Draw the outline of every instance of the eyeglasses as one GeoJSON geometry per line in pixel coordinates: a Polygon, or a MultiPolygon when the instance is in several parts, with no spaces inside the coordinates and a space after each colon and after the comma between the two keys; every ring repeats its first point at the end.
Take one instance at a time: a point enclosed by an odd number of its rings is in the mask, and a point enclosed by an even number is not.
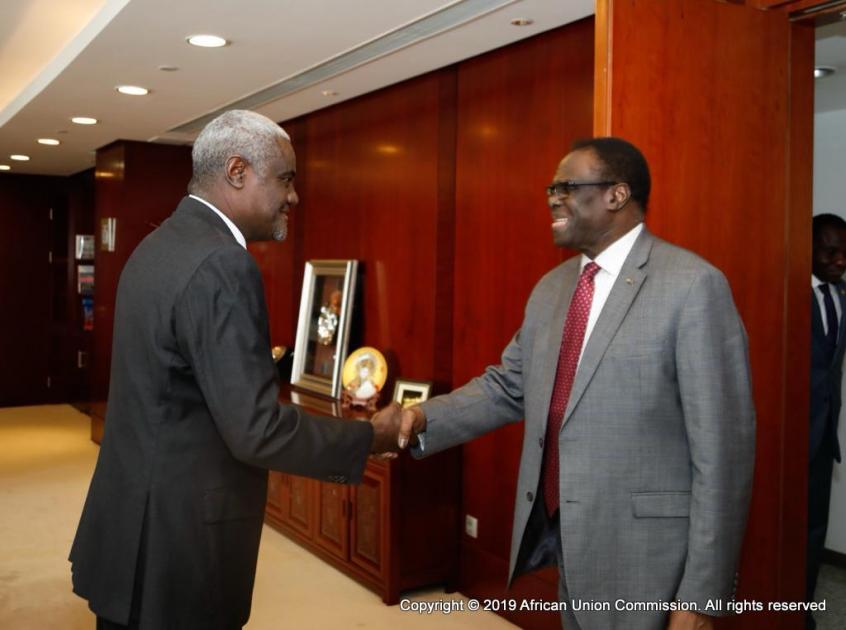
{"type": "Polygon", "coordinates": [[[569,180],[565,181],[555,182],[546,187],[546,194],[550,197],[565,197],[570,195],[576,190],[581,187],[592,186],[609,186],[619,183],[612,181],[582,182],[569,180]]]}

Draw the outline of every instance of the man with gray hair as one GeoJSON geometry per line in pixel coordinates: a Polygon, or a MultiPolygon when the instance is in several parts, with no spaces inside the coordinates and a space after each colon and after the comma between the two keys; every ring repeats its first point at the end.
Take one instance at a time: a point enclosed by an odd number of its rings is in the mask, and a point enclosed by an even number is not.
{"type": "Polygon", "coordinates": [[[294,186],[296,159],[289,137],[279,126],[258,113],[229,110],[208,124],[195,141],[190,195],[182,200],[173,215],[142,241],[125,265],[117,291],[109,399],[103,443],[71,552],[74,592],[87,600],[100,628],[229,630],[242,627],[248,620],[266,496],[267,468],[339,483],[359,483],[369,453],[391,450],[396,434],[389,426],[316,417],[278,403],[278,377],[271,357],[267,315],[260,272],[246,248],[246,240],[284,240],[288,213],[299,202],[294,186]]]}

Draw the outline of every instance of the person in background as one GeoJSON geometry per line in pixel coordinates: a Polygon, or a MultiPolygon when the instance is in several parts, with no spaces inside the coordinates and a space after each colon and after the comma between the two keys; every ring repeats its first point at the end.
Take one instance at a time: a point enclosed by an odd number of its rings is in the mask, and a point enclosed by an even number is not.
{"type": "MultiPolygon", "coordinates": [[[[846,268],[846,220],[832,214],[820,214],[813,218],[811,326],[811,359],[809,437],[808,518],[806,568],[806,601],[813,601],[827,530],[832,479],[833,463],[842,461],[837,431],[841,402],[842,366],[846,341],[844,320],[846,293],[842,277],[846,268]]],[[[810,611],[806,614],[806,627],[811,630],[817,626],[810,611]]]]}

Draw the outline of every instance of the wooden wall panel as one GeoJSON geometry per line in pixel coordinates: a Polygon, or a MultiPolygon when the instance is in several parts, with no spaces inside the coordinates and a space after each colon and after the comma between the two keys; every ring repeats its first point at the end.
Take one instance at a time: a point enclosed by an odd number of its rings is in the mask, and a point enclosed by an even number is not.
{"type": "Polygon", "coordinates": [[[0,406],[47,403],[49,399],[47,380],[49,369],[49,335],[52,276],[52,267],[48,260],[51,242],[49,210],[55,199],[60,182],[57,178],[25,175],[3,174],[0,178],[0,293],[3,297],[3,305],[0,309],[0,385],[0,406]]]}
{"type": "MultiPolygon", "coordinates": [[[[810,161],[794,160],[797,187],[790,198],[788,188],[789,156],[807,155],[810,128],[797,129],[793,145],[789,136],[792,106],[800,105],[809,117],[808,101],[791,103],[791,52],[806,60],[792,71],[809,76],[793,86],[809,91],[813,37],[792,38],[786,14],[760,11],[744,6],[696,0],[660,3],[643,0],[604,0],[597,11],[608,21],[598,21],[596,134],[624,136],[644,150],[653,174],[653,193],[646,224],[660,236],[698,252],[725,272],[749,334],[758,429],[755,484],[742,562],[738,597],[772,600],[801,599],[803,566],[791,548],[801,547],[804,473],[800,465],[806,458],[806,440],[808,369],[808,281],[810,253],[810,161]]],[[[726,624],[738,627],[793,627],[798,618],[745,615],[726,624]]]]}
{"type": "MultiPolygon", "coordinates": [[[[788,194],[784,217],[786,258],[784,262],[785,302],[785,324],[781,333],[785,346],[785,358],[781,368],[783,427],[777,444],[781,454],[777,466],[759,456],[757,462],[781,473],[780,495],[768,497],[769,511],[780,514],[779,558],[764,560],[778,563],[779,577],[777,592],[783,599],[800,601],[804,598],[805,582],[796,578],[804,574],[807,522],[807,490],[809,413],[810,403],[809,378],[801,378],[810,371],[810,342],[811,314],[808,302],[808,278],[811,273],[813,171],[814,78],[810,69],[814,66],[815,46],[815,29],[811,23],[797,23],[790,26],[790,121],[788,145],[788,194]]],[[[801,620],[794,615],[794,627],[801,627],[801,620]]],[[[771,550],[763,549],[758,553],[765,554],[771,550]]]]}
{"type": "MultiPolygon", "coordinates": [[[[456,167],[454,385],[461,385],[492,363],[498,363],[501,352],[520,325],[526,301],[533,286],[549,270],[573,253],[554,248],[544,190],[573,140],[591,135],[593,104],[593,19],[588,19],[462,63],[458,75],[458,127],[456,167]]],[[[511,595],[505,590],[523,423],[493,433],[464,446],[463,486],[464,512],[479,518],[477,539],[462,537],[461,592],[486,597],[540,596],[557,599],[556,572],[518,580],[511,595]]],[[[558,627],[558,614],[508,615],[523,627],[558,627]]]]}
{"type": "Polygon", "coordinates": [[[180,199],[185,195],[191,174],[190,147],[126,141],[118,141],[97,151],[95,178],[95,231],[96,235],[94,348],[91,374],[92,414],[96,423],[105,418],[105,403],[107,399],[112,345],[112,334],[115,298],[119,277],[125,263],[140,241],[174,211],[180,199]],[[116,217],[116,248],[112,253],[100,250],[100,220],[106,217],[116,217]]]}
{"type": "Polygon", "coordinates": [[[15,359],[4,363],[8,373],[0,368],[0,405],[53,403],[87,399],[87,371],[77,368],[77,349],[87,349],[87,334],[82,331],[81,303],[76,292],[76,262],[74,258],[74,235],[86,231],[90,233],[93,220],[93,171],[67,178],[4,174],[0,181],[0,286],[6,307],[0,317],[0,352],[15,359]]]}
{"type": "Polygon", "coordinates": [[[68,178],[65,183],[67,194],[67,216],[66,247],[69,263],[66,270],[67,297],[64,306],[63,346],[64,350],[61,360],[64,365],[64,376],[66,380],[65,395],[57,402],[72,402],[85,412],[88,412],[88,402],[90,398],[90,359],[92,348],[92,331],[84,331],[84,320],[81,297],[77,291],[77,268],[79,264],[91,264],[92,261],[76,261],[75,256],[75,237],[79,234],[94,234],[94,169],[89,169],[68,178]],[[86,363],[80,368],[78,360],[78,352],[84,352],[86,363]]]}
{"type": "Polygon", "coordinates": [[[381,349],[388,357],[393,376],[430,380],[444,353],[436,328],[436,310],[450,305],[438,301],[439,294],[436,267],[442,244],[438,230],[447,228],[438,219],[451,208],[451,198],[445,207],[438,190],[441,118],[439,108],[442,91],[449,89],[449,81],[445,83],[442,70],[312,114],[305,119],[304,141],[294,147],[306,157],[298,157],[300,207],[295,211],[293,236],[297,253],[292,297],[298,305],[304,262],[309,259],[350,258],[361,260],[358,303],[350,349],[367,344],[381,349]]]}

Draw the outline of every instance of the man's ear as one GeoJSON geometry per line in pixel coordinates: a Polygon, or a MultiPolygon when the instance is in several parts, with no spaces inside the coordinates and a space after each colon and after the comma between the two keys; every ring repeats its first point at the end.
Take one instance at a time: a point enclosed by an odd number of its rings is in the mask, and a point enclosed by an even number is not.
{"type": "Polygon", "coordinates": [[[609,188],[608,192],[609,196],[609,203],[611,211],[618,211],[623,209],[627,205],[631,198],[631,193],[629,185],[626,183],[618,183],[609,188]]]}
{"type": "Polygon", "coordinates": [[[225,165],[225,174],[227,182],[234,187],[238,189],[242,189],[244,185],[244,180],[247,163],[240,155],[235,155],[228,158],[225,165]]]}

